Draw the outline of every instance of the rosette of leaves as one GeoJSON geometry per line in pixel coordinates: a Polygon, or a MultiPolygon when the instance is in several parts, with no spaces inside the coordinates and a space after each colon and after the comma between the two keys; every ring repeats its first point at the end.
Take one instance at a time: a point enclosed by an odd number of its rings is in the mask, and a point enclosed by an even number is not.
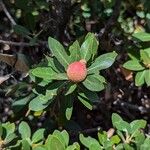
{"type": "Polygon", "coordinates": [[[25,150],[49,150],[53,149],[53,150],[57,149],[62,150],[80,150],[80,145],[76,142],[71,145],[69,143],[69,135],[67,131],[65,130],[61,131],[55,130],[54,131],[51,135],[50,133],[47,138],[44,137],[44,133],[45,129],[41,128],[42,129],[39,129],[32,134],[31,130],[29,126],[26,122],[22,121],[19,126],[18,130],[21,136],[21,140],[18,140],[18,143],[20,143],[22,149],[25,150]]]}
{"type": "MultiPolygon", "coordinates": [[[[21,137],[21,140],[18,140],[19,145],[23,148],[22,149],[26,150],[30,150],[31,148],[34,149],[32,150],[37,149],[37,147],[39,147],[43,145],[44,141],[44,133],[45,129],[43,128],[39,129],[32,134],[30,126],[24,121],[23,121],[19,124],[18,131],[21,137]]],[[[42,148],[40,149],[42,150],[42,148]]]]}
{"type": "Polygon", "coordinates": [[[59,101],[59,103],[61,110],[65,115],[68,120],[71,118],[73,107],[74,100],[78,99],[84,106],[91,110],[92,110],[92,103],[99,101],[99,97],[98,97],[97,93],[105,88],[106,82],[105,78],[99,74],[101,70],[109,68],[114,62],[116,58],[117,54],[115,51],[98,56],[97,57],[97,52],[99,43],[93,33],[88,33],[85,38],[81,46],[77,40],[69,46],[66,51],[62,44],[55,39],[51,37],[48,38],[48,42],[50,50],[53,56],[51,57],[46,56],[47,64],[42,63],[37,67],[30,71],[30,75],[35,83],[37,84],[37,87],[33,90],[36,95],[36,97],[30,101],[29,105],[29,109],[35,111],[41,111],[46,108],[51,104],[59,101]],[[70,64],[80,60],[86,60],[87,74],[85,80],[77,83],[71,82],[68,78],[66,72],[67,68],[70,64]]]}
{"type": "Polygon", "coordinates": [[[135,120],[130,123],[127,122],[122,119],[118,114],[114,113],[112,115],[112,123],[114,127],[116,130],[116,132],[120,139],[121,139],[119,144],[118,142],[118,145],[116,145],[116,149],[132,149],[130,150],[134,149],[138,149],[142,150],[142,148],[150,146],[150,143],[147,143],[147,141],[150,141],[150,139],[144,135],[144,131],[143,133],[142,129],[145,129],[147,123],[146,121],[142,119],[138,120],[135,120]]]}
{"type": "Polygon", "coordinates": [[[6,122],[8,123],[6,123],[1,124],[0,122],[0,149],[5,149],[6,147],[9,148],[13,145],[15,145],[15,142],[17,141],[15,141],[17,137],[15,132],[16,128],[14,123],[6,122]]]}
{"type": "Polygon", "coordinates": [[[80,134],[79,138],[81,143],[87,148],[90,150],[110,150],[114,149],[119,150],[132,150],[136,149],[143,150],[148,150],[150,145],[150,138],[145,135],[142,129],[145,129],[146,125],[146,121],[142,119],[131,121],[133,122],[129,123],[123,120],[118,114],[114,113],[112,115],[112,123],[115,130],[115,132],[110,136],[108,132],[104,131],[99,131],[98,134],[98,139],[94,138],[90,136],[86,137],[82,134],[80,134]]]}
{"type": "Polygon", "coordinates": [[[89,150],[109,150],[113,149],[114,145],[117,145],[120,141],[120,139],[118,135],[115,135],[110,138],[108,136],[106,131],[102,131],[104,132],[98,132],[98,140],[92,137],[89,137],[91,136],[86,137],[82,134],[81,133],[79,137],[81,142],[85,147],[89,148],[89,150]]]}
{"type": "MultiPolygon", "coordinates": [[[[10,123],[10,122],[0,124],[0,149],[13,150],[49,150],[53,149],[66,150],[80,150],[80,146],[78,142],[71,143],[69,135],[67,131],[65,130],[62,131],[54,130],[52,134],[48,134],[46,139],[45,137],[46,129],[41,128],[36,130],[35,132],[32,132],[30,127],[27,122],[22,121],[17,128],[14,123],[10,123]]],[[[86,137],[81,133],[79,136],[80,141],[84,146],[84,147],[89,149],[90,150],[110,150],[115,149],[120,150],[118,149],[124,150],[122,149],[129,150],[137,149],[142,150],[148,150],[150,146],[150,139],[148,135],[144,134],[143,129],[145,129],[146,125],[146,121],[142,119],[138,120],[135,120],[130,123],[127,122],[122,119],[118,114],[114,113],[112,115],[112,123],[116,131],[115,134],[109,134],[109,132],[99,130],[97,139],[93,137],[90,136],[86,137]]]]}
{"type": "Polygon", "coordinates": [[[72,143],[74,144],[69,144],[69,140],[70,140],[68,132],[65,130],[61,131],[55,130],[54,131],[51,135],[50,133],[46,139],[44,139],[44,129],[39,129],[32,135],[32,139],[31,136],[31,130],[27,123],[23,122],[22,122],[19,127],[19,131],[20,133],[22,138],[21,143],[21,148],[24,150],[56,150],[56,149],[61,150],[80,150],[80,145],[76,142],[72,143]]]}
{"type": "Polygon", "coordinates": [[[32,134],[31,129],[27,122],[22,121],[19,125],[17,129],[15,125],[16,124],[8,122],[0,124],[0,149],[13,150],[49,150],[53,149],[66,150],[80,150],[80,146],[77,141],[72,144],[69,144],[70,138],[68,132],[65,130],[61,131],[55,130],[54,131],[52,134],[48,134],[48,136],[46,139],[44,136],[45,129],[44,128],[40,128],[33,133],[32,134]]]}
{"type": "Polygon", "coordinates": [[[71,145],[69,145],[69,135],[67,131],[65,130],[61,131],[61,132],[57,130],[55,130],[52,135],[51,133],[46,140],[44,147],[47,149],[45,150],[52,150],[50,149],[56,150],[54,149],[63,150],[80,150],[80,145],[76,142],[75,142],[71,145]]]}
{"type": "Polygon", "coordinates": [[[131,70],[135,72],[135,85],[137,86],[141,86],[145,83],[148,85],[146,86],[150,86],[150,48],[149,46],[148,48],[146,43],[150,41],[150,35],[149,33],[141,32],[139,33],[137,33],[133,34],[133,37],[137,39],[135,40],[138,40],[138,45],[139,43],[141,50],[140,48],[140,52],[139,56],[137,53],[139,52],[135,51],[137,52],[131,51],[129,54],[129,56],[131,59],[124,63],[123,67],[129,70],[131,70]]]}

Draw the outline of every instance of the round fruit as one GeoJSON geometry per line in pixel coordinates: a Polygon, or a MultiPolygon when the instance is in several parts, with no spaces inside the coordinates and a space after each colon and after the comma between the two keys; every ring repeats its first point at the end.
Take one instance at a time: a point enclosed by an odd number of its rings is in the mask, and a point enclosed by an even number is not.
{"type": "Polygon", "coordinates": [[[79,82],[83,81],[86,77],[87,75],[86,61],[84,60],[79,60],[81,61],[77,61],[70,64],[67,69],[67,75],[69,80],[76,83],[79,82]]]}

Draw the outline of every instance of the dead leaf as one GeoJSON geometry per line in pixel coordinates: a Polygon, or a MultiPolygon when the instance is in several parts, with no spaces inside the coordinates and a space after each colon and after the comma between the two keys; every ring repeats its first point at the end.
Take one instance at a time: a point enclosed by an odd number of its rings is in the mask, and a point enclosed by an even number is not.
{"type": "Polygon", "coordinates": [[[124,76],[127,81],[133,81],[133,72],[129,70],[126,69],[120,65],[121,72],[124,76]]]}
{"type": "Polygon", "coordinates": [[[12,55],[4,54],[0,54],[0,61],[4,62],[13,67],[14,66],[17,71],[22,71],[20,72],[27,73],[29,71],[29,67],[25,61],[25,55],[21,54],[16,55],[19,57],[17,59],[16,56],[12,55]]]}
{"type": "Polygon", "coordinates": [[[10,50],[10,46],[7,44],[6,43],[3,47],[3,50],[6,51],[10,50]]]}
{"type": "Polygon", "coordinates": [[[107,132],[107,137],[110,138],[114,135],[115,129],[114,128],[110,128],[107,132]]]}
{"type": "Polygon", "coordinates": [[[1,76],[0,79],[0,84],[2,84],[2,83],[10,78],[10,75],[4,75],[6,76],[1,76]]]}

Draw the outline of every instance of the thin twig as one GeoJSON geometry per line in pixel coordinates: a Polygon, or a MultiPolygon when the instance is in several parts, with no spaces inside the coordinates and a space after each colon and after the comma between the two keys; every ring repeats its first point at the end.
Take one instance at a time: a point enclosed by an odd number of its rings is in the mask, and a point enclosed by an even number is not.
{"type": "Polygon", "coordinates": [[[34,46],[38,46],[43,45],[47,46],[47,42],[45,41],[39,41],[39,43],[35,43],[34,45],[29,44],[31,43],[21,42],[16,42],[10,41],[0,40],[0,43],[5,44],[17,46],[27,47],[34,46]]]}
{"type": "Polygon", "coordinates": [[[94,133],[100,131],[101,131],[101,127],[95,127],[97,128],[92,128],[83,130],[78,133],[89,134],[94,133]]]}
{"type": "Polygon", "coordinates": [[[0,5],[1,5],[3,10],[8,18],[12,24],[12,25],[16,25],[17,24],[13,18],[10,14],[5,5],[3,1],[4,0],[0,0],[0,5]]]}
{"type": "Polygon", "coordinates": [[[71,131],[70,134],[73,135],[78,135],[82,133],[83,134],[91,134],[96,132],[96,133],[102,130],[102,128],[98,126],[98,127],[88,129],[76,131],[71,131]]]}
{"type": "MultiPolygon", "coordinates": [[[[44,45],[42,46],[47,46],[48,45],[46,41],[44,41],[38,40],[38,43],[36,43],[33,45],[30,43],[22,42],[18,42],[8,41],[0,40],[0,43],[11,45],[17,46],[21,47],[19,46],[23,47],[36,46],[44,45]]],[[[13,25],[17,25],[17,24],[13,18],[10,14],[5,5],[3,1],[4,0],[0,0],[0,4],[3,10],[8,18],[12,24],[13,25]]],[[[43,30],[42,30],[37,34],[39,35],[43,30]]]]}
{"type": "MultiPolygon", "coordinates": [[[[20,42],[16,42],[8,41],[0,40],[0,43],[5,44],[17,46],[22,46],[27,47],[32,45],[30,43],[20,42]]],[[[37,46],[38,46],[38,44],[34,44],[37,46]]]]}

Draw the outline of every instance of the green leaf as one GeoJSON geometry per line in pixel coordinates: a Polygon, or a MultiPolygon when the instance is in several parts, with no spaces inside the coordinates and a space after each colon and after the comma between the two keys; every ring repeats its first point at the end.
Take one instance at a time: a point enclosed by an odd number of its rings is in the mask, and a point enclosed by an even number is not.
{"type": "Polygon", "coordinates": [[[97,50],[98,48],[99,42],[94,33],[89,32],[86,36],[85,39],[86,41],[91,35],[93,38],[93,42],[92,49],[92,53],[93,57],[97,54],[97,50]]]}
{"type": "Polygon", "coordinates": [[[32,75],[36,76],[37,77],[42,78],[44,80],[49,80],[47,81],[56,80],[67,80],[68,79],[66,73],[58,73],[54,72],[54,70],[52,68],[48,67],[38,67],[36,68],[31,70],[32,75]]]}
{"type": "Polygon", "coordinates": [[[80,150],[80,145],[76,142],[74,143],[72,144],[74,145],[69,145],[66,150],[80,150]]]}
{"type": "MultiPolygon", "coordinates": [[[[56,129],[53,133],[53,136],[56,136],[60,141],[63,145],[63,147],[67,147],[68,143],[68,139],[66,139],[66,135],[65,134],[67,133],[63,133],[57,130],[56,129]]],[[[68,134],[68,136],[69,136],[69,135],[68,134]]],[[[68,137],[67,136],[67,138],[68,138],[68,137]]]]}
{"type": "MultiPolygon", "coordinates": [[[[12,145],[8,147],[12,150],[18,150],[18,149],[20,146],[22,141],[20,140],[19,140],[14,144],[16,145],[12,145]]],[[[14,142],[12,141],[13,142],[9,144],[11,144],[14,142]]],[[[15,141],[15,140],[14,139],[14,141],[15,141]]]]}
{"type": "Polygon", "coordinates": [[[54,97],[56,93],[55,89],[54,91],[52,90],[53,91],[47,90],[46,93],[46,95],[43,95],[41,94],[34,98],[29,104],[29,109],[33,111],[40,111],[44,109],[54,100],[54,97]]]}
{"type": "Polygon", "coordinates": [[[69,135],[66,130],[63,130],[61,133],[62,137],[63,136],[65,143],[66,146],[68,146],[69,142],[69,135]]]}
{"type": "Polygon", "coordinates": [[[87,61],[91,58],[92,55],[95,55],[96,52],[98,47],[98,42],[94,34],[92,33],[88,33],[87,38],[86,36],[85,40],[81,46],[80,52],[81,54],[81,58],[87,61]]]}
{"type": "Polygon", "coordinates": [[[124,146],[124,150],[134,150],[133,147],[132,148],[129,144],[125,143],[122,145],[124,146]]]}
{"type": "Polygon", "coordinates": [[[138,130],[142,128],[144,129],[146,126],[146,121],[144,120],[135,120],[130,123],[131,131],[132,134],[136,132],[138,130]]]}
{"type": "Polygon", "coordinates": [[[55,74],[55,77],[54,75],[53,80],[68,80],[67,74],[65,73],[58,73],[60,74],[55,74]]]}
{"type": "Polygon", "coordinates": [[[33,150],[48,150],[43,146],[35,146],[37,147],[33,148],[33,150]]]}
{"type": "Polygon", "coordinates": [[[22,150],[31,150],[30,145],[28,141],[24,139],[23,141],[22,139],[22,150]]]}
{"type": "Polygon", "coordinates": [[[51,81],[51,77],[52,78],[54,74],[56,74],[56,72],[54,72],[54,70],[50,67],[38,67],[36,68],[31,70],[31,74],[37,77],[42,78],[46,80],[47,80],[51,81]]]}
{"type": "Polygon", "coordinates": [[[107,133],[105,132],[100,133],[99,131],[98,136],[98,137],[100,144],[104,146],[104,145],[107,140],[107,133]]]}
{"type": "Polygon", "coordinates": [[[144,84],[145,80],[144,82],[145,76],[146,71],[144,70],[145,71],[138,72],[136,73],[135,80],[135,84],[136,86],[140,86],[144,84]]]}
{"type": "Polygon", "coordinates": [[[121,123],[116,126],[118,130],[126,132],[130,132],[130,124],[128,122],[124,121],[121,121],[123,122],[119,122],[121,123]]]}
{"type": "Polygon", "coordinates": [[[145,42],[150,41],[150,33],[142,32],[137,32],[139,33],[134,33],[132,36],[135,38],[139,39],[140,41],[145,42]]]}
{"type": "Polygon", "coordinates": [[[78,98],[83,105],[89,109],[92,110],[92,105],[90,100],[86,97],[84,93],[79,93],[78,98]]]}
{"type": "Polygon", "coordinates": [[[140,146],[144,143],[145,137],[144,133],[140,132],[138,132],[138,133],[135,137],[135,141],[137,149],[140,149],[140,146]]]}
{"type": "Polygon", "coordinates": [[[13,102],[12,106],[14,111],[17,112],[18,112],[26,106],[29,101],[33,98],[34,98],[35,95],[33,93],[27,96],[25,96],[25,97],[13,102]]]}
{"type": "Polygon", "coordinates": [[[150,59],[150,47],[146,48],[144,50],[150,59]]]}
{"type": "Polygon", "coordinates": [[[104,89],[106,87],[104,85],[100,80],[98,75],[94,74],[95,75],[88,75],[86,79],[82,82],[83,84],[88,90],[93,91],[100,91],[104,89]]]}
{"type": "Polygon", "coordinates": [[[146,70],[145,71],[145,81],[148,87],[149,85],[150,87],[150,69],[146,70]]]}
{"type": "Polygon", "coordinates": [[[77,86],[77,85],[73,83],[69,83],[67,86],[67,90],[65,94],[66,95],[68,95],[72,93],[76,90],[77,86]]]}
{"type": "Polygon", "coordinates": [[[70,63],[69,57],[65,51],[64,47],[61,45],[62,44],[58,42],[58,41],[51,37],[48,38],[48,43],[49,47],[53,54],[62,65],[66,68],[67,68],[67,67],[70,63]]]}
{"type": "Polygon", "coordinates": [[[7,135],[4,141],[6,145],[7,144],[9,143],[17,137],[15,133],[11,133],[7,135]]]}
{"type": "Polygon", "coordinates": [[[35,111],[40,111],[44,109],[52,102],[53,102],[53,101],[55,97],[61,90],[65,85],[68,82],[61,81],[58,81],[51,83],[49,87],[47,87],[46,93],[45,95],[41,94],[39,94],[39,93],[35,91],[35,92],[38,96],[33,99],[29,104],[29,109],[35,111]]]}
{"type": "Polygon", "coordinates": [[[102,83],[106,83],[106,79],[102,76],[98,74],[95,74],[95,77],[102,83]]]}
{"type": "Polygon", "coordinates": [[[60,93],[58,92],[63,89],[65,86],[66,88],[66,86],[68,83],[68,81],[63,82],[65,81],[57,81],[52,83],[51,83],[49,87],[47,89],[48,96],[50,93],[50,95],[53,94],[51,95],[55,96],[60,93]]]}
{"type": "Polygon", "coordinates": [[[139,11],[137,10],[136,12],[137,16],[144,19],[145,17],[145,12],[143,11],[139,11]]]}
{"type": "Polygon", "coordinates": [[[29,126],[26,122],[22,121],[19,125],[19,132],[21,135],[22,139],[26,139],[31,137],[31,130],[29,126]]]}
{"type": "Polygon", "coordinates": [[[144,142],[145,143],[141,145],[140,150],[149,150],[150,146],[150,138],[146,138],[144,142]]]}
{"type": "Polygon", "coordinates": [[[80,91],[81,95],[82,96],[87,99],[91,102],[94,103],[95,102],[99,102],[99,97],[96,92],[90,91],[89,90],[85,88],[80,86],[79,89],[80,87],[81,93],[80,91]]]}
{"type": "Polygon", "coordinates": [[[122,132],[118,130],[116,132],[118,136],[123,140],[121,141],[125,141],[125,138],[123,132],[122,132]]]}
{"type": "Polygon", "coordinates": [[[139,62],[140,61],[134,60],[130,60],[128,61],[125,63],[124,63],[123,67],[129,70],[138,71],[140,71],[146,68],[142,66],[139,62]]]}
{"type": "Polygon", "coordinates": [[[111,150],[112,150],[113,146],[113,144],[108,140],[107,140],[104,145],[104,149],[111,150]]]}
{"type": "Polygon", "coordinates": [[[70,119],[72,115],[73,109],[73,102],[72,95],[69,95],[65,97],[66,109],[65,113],[67,120],[71,120],[70,119]]]}
{"type": "Polygon", "coordinates": [[[71,62],[78,61],[81,59],[80,52],[80,46],[78,41],[77,40],[69,47],[70,57],[71,62]]]}
{"type": "MultiPolygon", "coordinates": [[[[45,103],[43,96],[44,95],[40,95],[38,96],[32,100],[29,104],[29,110],[36,111],[40,111],[46,108],[46,106],[47,108],[49,104],[47,98],[45,103]]],[[[52,98],[51,101],[53,100],[52,98]]]]}
{"type": "Polygon", "coordinates": [[[113,144],[114,145],[115,144],[119,144],[121,140],[118,135],[113,135],[115,136],[112,136],[110,140],[113,144]]]}
{"type": "Polygon", "coordinates": [[[130,130],[130,124],[124,121],[118,114],[114,113],[112,115],[112,123],[114,127],[121,131],[130,132],[131,128],[130,130]]]}
{"type": "Polygon", "coordinates": [[[123,149],[123,144],[121,143],[116,146],[116,150],[123,150],[124,148],[123,149]]]}
{"type": "MultiPolygon", "coordinates": [[[[149,65],[150,63],[150,57],[147,52],[147,51],[142,50],[140,51],[141,59],[145,65],[149,65]]],[[[150,49],[149,48],[149,50],[150,50],[150,49]]]]}
{"type": "Polygon", "coordinates": [[[2,123],[2,127],[6,130],[6,136],[10,134],[15,132],[15,124],[13,123],[8,122],[3,124],[2,123]]]}
{"type": "Polygon", "coordinates": [[[13,28],[15,32],[23,36],[30,35],[30,31],[26,28],[24,26],[18,25],[14,25],[13,28]]]}
{"type": "Polygon", "coordinates": [[[117,54],[114,50],[114,52],[107,53],[102,55],[95,59],[94,63],[88,68],[88,72],[89,74],[92,73],[99,71],[97,70],[102,70],[110,67],[114,62],[117,56],[117,54]]]}
{"type": "MultiPolygon", "coordinates": [[[[94,143],[95,144],[91,144],[91,147],[90,145],[89,150],[103,150],[103,148],[101,146],[97,145],[94,143]]],[[[106,149],[109,150],[111,149],[106,149]]]]}
{"type": "MultiPolygon", "coordinates": [[[[83,133],[82,135],[81,133],[79,136],[80,141],[85,147],[90,148],[91,148],[92,145],[94,148],[98,147],[99,149],[100,150],[101,148],[101,147],[98,141],[95,139],[89,136],[88,137],[84,137],[83,133]]],[[[96,148],[95,150],[97,150],[96,148]]],[[[93,150],[94,150],[94,149],[93,148],[93,150]]]]}
{"type": "Polygon", "coordinates": [[[36,143],[44,139],[44,133],[45,129],[40,129],[38,130],[33,134],[32,139],[32,143],[36,143]]]}
{"type": "Polygon", "coordinates": [[[53,135],[49,135],[47,141],[46,139],[46,144],[45,145],[47,149],[48,150],[65,150],[64,144],[58,139],[59,138],[53,135]]]}
{"type": "Polygon", "coordinates": [[[86,4],[88,3],[84,3],[81,7],[81,9],[85,12],[90,12],[90,9],[88,5],[86,4]]]}
{"type": "Polygon", "coordinates": [[[55,72],[60,73],[64,73],[65,71],[65,69],[59,62],[55,57],[50,57],[46,56],[47,62],[48,62],[48,66],[50,66],[55,72]]]}

